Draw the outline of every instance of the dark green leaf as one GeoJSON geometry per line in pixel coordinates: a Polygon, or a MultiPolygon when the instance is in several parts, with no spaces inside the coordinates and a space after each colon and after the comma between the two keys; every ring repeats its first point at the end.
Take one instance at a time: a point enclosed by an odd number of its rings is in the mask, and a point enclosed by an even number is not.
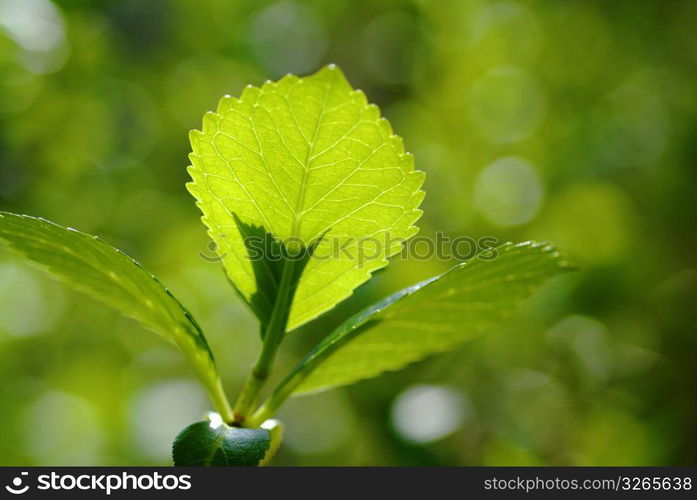
{"type": "Polygon", "coordinates": [[[173,445],[173,458],[175,466],[258,466],[264,458],[271,445],[271,436],[269,430],[261,428],[251,429],[228,426],[218,419],[193,423],[184,429],[176,438],[173,445]]]}

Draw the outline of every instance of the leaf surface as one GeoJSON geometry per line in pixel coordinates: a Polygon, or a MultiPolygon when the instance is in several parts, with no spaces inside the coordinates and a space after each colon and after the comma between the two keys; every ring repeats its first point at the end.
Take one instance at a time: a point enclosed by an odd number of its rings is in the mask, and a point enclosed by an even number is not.
{"type": "Polygon", "coordinates": [[[519,244],[507,243],[496,249],[497,255],[492,259],[488,251],[466,262],[457,265],[443,274],[402,290],[348,319],[313,350],[293,371],[280,386],[276,398],[284,399],[287,395],[314,392],[351,383],[378,375],[383,372],[396,369],[435,353],[446,351],[486,331],[514,311],[520,302],[531,294],[533,290],[551,277],[572,268],[551,245],[527,242],[519,244]]]}
{"type": "MultiPolygon", "coordinates": [[[[97,237],[63,227],[44,219],[0,211],[0,238],[6,241],[13,250],[72,287],[112,307],[125,315],[135,319],[151,330],[177,345],[192,361],[198,373],[209,386],[217,386],[218,378],[211,351],[199,326],[191,315],[165,287],[136,261],[97,237]]],[[[27,311],[17,311],[16,314],[27,314],[27,311]]]]}
{"type": "Polygon", "coordinates": [[[220,422],[213,423],[208,420],[194,423],[185,428],[177,437],[173,444],[172,453],[175,466],[257,466],[264,460],[271,445],[271,436],[269,430],[261,428],[252,429],[232,427],[220,422]]]}
{"type": "Polygon", "coordinates": [[[202,131],[192,131],[190,136],[193,150],[189,172],[193,180],[188,186],[203,214],[202,219],[217,246],[229,279],[263,323],[268,319],[274,303],[278,280],[272,263],[250,261],[250,249],[243,239],[253,233],[270,233],[291,248],[295,245],[307,248],[318,243],[298,285],[290,313],[287,330],[292,330],[336,305],[370,277],[372,272],[386,265],[389,257],[400,251],[402,241],[418,232],[414,224],[421,214],[423,173],[414,169],[413,160],[376,106],[368,104],[363,93],[352,88],[338,68],[329,65],[312,76],[301,78],[289,75],[276,82],[267,82],[259,88],[248,86],[239,99],[226,96],[221,100],[216,112],[204,115],[202,131]],[[369,251],[361,252],[361,245],[370,246],[369,251]]]}

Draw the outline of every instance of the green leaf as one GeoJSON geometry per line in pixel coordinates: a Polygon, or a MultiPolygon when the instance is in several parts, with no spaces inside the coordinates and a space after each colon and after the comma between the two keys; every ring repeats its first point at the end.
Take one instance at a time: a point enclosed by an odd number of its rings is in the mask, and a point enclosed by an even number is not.
{"type": "Polygon", "coordinates": [[[260,88],[248,86],[239,100],[228,96],[220,101],[217,112],[204,115],[202,131],[192,131],[190,136],[193,150],[189,172],[193,180],[188,186],[203,214],[202,219],[217,247],[230,280],[263,323],[267,321],[273,307],[278,281],[274,266],[267,259],[256,265],[250,260],[243,227],[272,234],[290,248],[308,247],[320,241],[299,282],[290,313],[287,330],[292,330],[336,305],[370,277],[372,272],[385,266],[389,257],[400,251],[402,241],[418,232],[414,224],[421,214],[423,173],[414,169],[413,160],[376,106],[368,104],[363,93],[352,88],[338,68],[329,66],[304,79],[289,75],[276,82],[267,82],[260,88]],[[379,245],[362,255],[358,248],[368,236],[379,245]]]}
{"type": "Polygon", "coordinates": [[[249,429],[229,426],[217,419],[197,422],[186,427],[176,438],[173,444],[172,453],[175,466],[259,466],[265,458],[271,446],[271,434],[269,430],[262,428],[249,429]]]}
{"type": "Polygon", "coordinates": [[[399,368],[432,354],[448,350],[480,334],[495,325],[514,310],[519,303],[550,277],[572,268],[553,247],[542,243],[527,242],[515,245],[508,243],[492,251],[483,252],[473,259],[454,267],[445,273],[398,292],[348,319],[323,341],[296,367],[275,392],[254,420],[277,407],[288,395],[314,392],[351,383],[399,368]]]}
{"type": "Polygon", "coordinates": [[[94,236],[61,226],[44,219],[4,212],[0,212],[0,238],[6,241],[12,249],[74,288],[112,307],[173,342],[191,359],[197,372],[209,389],[219,410],[225,411],[223,402],[218,401],[222,391],[211,351],[199,326],[192,316],[160,282],[133,259],[94,236]]]}

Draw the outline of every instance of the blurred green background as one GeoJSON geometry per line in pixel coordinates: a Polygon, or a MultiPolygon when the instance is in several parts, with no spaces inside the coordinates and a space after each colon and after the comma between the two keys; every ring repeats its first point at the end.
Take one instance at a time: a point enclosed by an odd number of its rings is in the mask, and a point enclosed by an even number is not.
{"type": "MultiPolygon", "coordinates": [[[[219,266],[198,256],[210,252],[197,209],[186,191],[187,134],[224,93],[238,95],[243,87],[291,72],[307,74],[332,61],[383,110],[427,174],[422,234],[555,241],[583,270],[554,280],[502,327],[452,353],[352,387],[291,401],[281,412],[288,433],[275,465],[584,465],[697,464],[697,280],[695,222],[697,199],[697,3],[629,0],[560,2],[457,0],[373,1],[0,0],[0,209],[37,215],[96,234],[133,256],[164,281],[200,320],[215,352],[230,395],[234,397],[259,348],[255,320],[228,285],[219,266]]],[[[140,326],[67,289],[19,261],[0,249],[0,464],[167,464],[172,437],[210,407],[183,356],[140,326]]],[[[397,260],[339,308],[289,338],[278,366],[281,374],[346,315],[394,290],[448,268],[453,262],[397,260]]]]}

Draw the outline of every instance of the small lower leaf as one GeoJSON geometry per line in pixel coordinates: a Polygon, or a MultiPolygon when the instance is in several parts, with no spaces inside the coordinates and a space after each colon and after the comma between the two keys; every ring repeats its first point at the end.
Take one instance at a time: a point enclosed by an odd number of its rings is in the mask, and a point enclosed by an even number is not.
{"type": "Polygon", "coordinates": [[[271,445],[271,434],[269,430],[262,428],[249,429],[229,426],[218,419],[195,422],[185,428],[175,439],[172,452],[175,466],[258,466],[264,460],[271,445]]]}

